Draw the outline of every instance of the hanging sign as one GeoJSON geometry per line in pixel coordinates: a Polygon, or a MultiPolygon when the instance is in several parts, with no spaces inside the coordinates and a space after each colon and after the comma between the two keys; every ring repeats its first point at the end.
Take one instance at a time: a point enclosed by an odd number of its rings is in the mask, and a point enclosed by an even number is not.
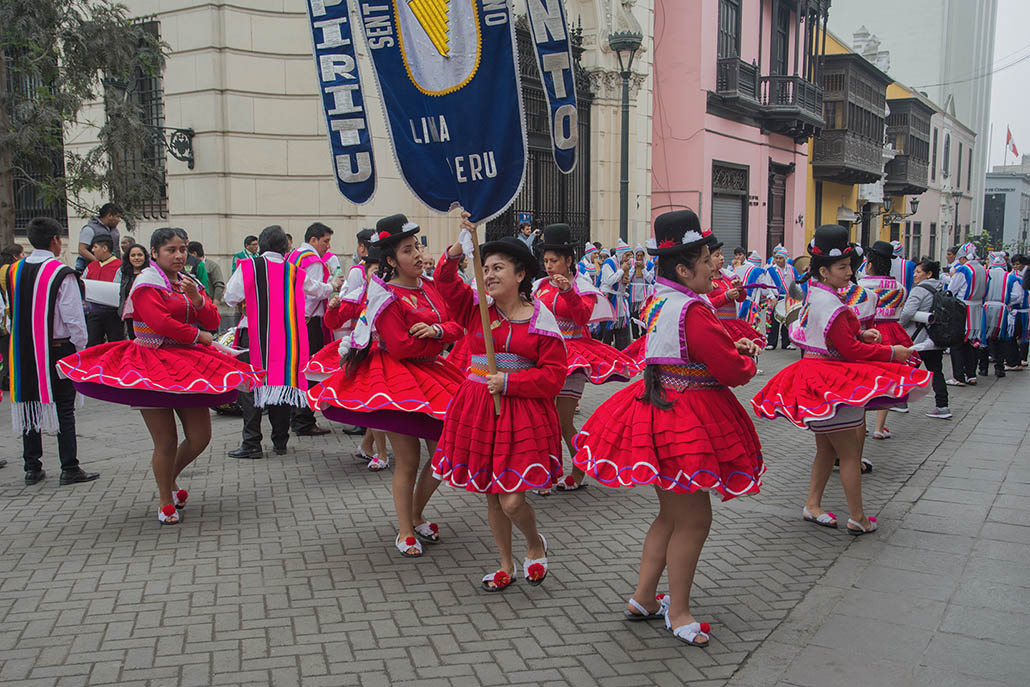
{"type": "Polygon", "coordinates": [[[339,190],[349,201],[359,204],[367,202],[375,193],[376,179],[371,139],[355,54],[348,4],[345,0],[307,0],[308,10],[314,46],[314,54],[329,137],[332,162],[339,190]]]}
{"type": "Polygon", "coordinates": [[[563,0],[527,0],[528,17],[535,48],[535,54],[549,109],[549,122],[554,160],[561,171],[566,174],[572,172],[576,163],[578,138],[576,88],[572,55],[563,0]]]}

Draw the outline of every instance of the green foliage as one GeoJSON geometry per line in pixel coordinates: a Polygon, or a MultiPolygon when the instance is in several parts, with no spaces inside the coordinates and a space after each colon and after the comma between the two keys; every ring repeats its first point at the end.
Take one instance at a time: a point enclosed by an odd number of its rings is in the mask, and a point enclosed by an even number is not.
{"type": "Polygon", "coordinates": [[[82,199],[87,193],[99,191],[122,206],[130,217],[137,212],[143,199],[154,196],[162,180],[156,170],[137,165],[132,169],[120,168],[116,161],[124,158],[127,151],[140,149],[160,133],[146,128],[141,110],[131,95],[139,77],[160,74],[164,60],[161,41],[130,18],[127,7],[107,0],[3,0],[0,4],[0,56],[6,64],[7,88],[0,88],[0,146],[7,169],[0,169],[0,178],[10,184],[10,173],[23,177],[42,173],[36,186],[46,200],[67,201],[87,214],[96,208],[86,208],[82,199]],[[69,124],[93,128],[97,144],[85,152],[64,152],[64,176],[54,174],[53,151],[59,147],[69,124]],[[102,102],[101,110],[85,106],[102,102]]]}

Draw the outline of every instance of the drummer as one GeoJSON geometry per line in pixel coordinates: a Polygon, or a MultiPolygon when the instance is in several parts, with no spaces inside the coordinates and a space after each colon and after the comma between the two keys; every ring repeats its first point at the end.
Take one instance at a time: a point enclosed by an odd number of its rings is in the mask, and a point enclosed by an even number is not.
{"type": "Polygon", "coordinates": [[[794,267],[787,262],[788,252],[782,245],[778,245],[774,248],[772,263],[767,269],[767,274],[770,282],[775,288],[775,296],[776,302],[774,306],[776,316],[770,318],[766,337],[767,341],[766,350],[775,350],[779,341],[782,348],[788,350],[794,350],[795,346],[791,343],[788,333],[788,326],[786,322],[786,312],[790,305],[790,289],[798,277],[794,267]]]}

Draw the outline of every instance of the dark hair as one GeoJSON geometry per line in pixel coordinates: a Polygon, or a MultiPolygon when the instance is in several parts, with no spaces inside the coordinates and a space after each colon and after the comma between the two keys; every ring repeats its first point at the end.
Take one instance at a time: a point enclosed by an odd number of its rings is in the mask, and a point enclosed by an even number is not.
{"type": "Polygon", "coordinates": [[[887,276],[891,275],[892,258],[876,253],[872,251],[868,251],[867,256],[869,265],[876,276],[887,276]]]}
{"type": "Polygon", "coordinates": [[[99,208],[97,216],[101,218],[112,215],[122,215],[123,211],[120,206],[111,202],[107,202],[99,208]]]}
{"type": "Polygon", "coordinates": [[[245,249],[248,244],[258,241],[258,237],[253,235],[247,235],[243,241],[243,245],[245,249]]]}
{"type": "Polygon", "coordinates": [[[203,258],[205,254],[203,246],[199,241],[189,241],[187,248],[188,253],[195,253],[198,257],[203,258]]]}
{"type": "Polygon", "coordinates": [[[100,236],[95,236],[91,243],[91,247],[97,245],[102,245],[106,246],[109,251],[113,253],[114,251],[114,247],[113,242],[110,236],[102,235],[100,236]]]}
{"type": "MultiPolygon", "coordinates": [[[[666,279],[678,284],[677,266],[683,265],[689,269],[694,270],[702,254],[703,245],[697,245],[669,254],[657,257],[657,276],[666,279]]],[[[649,403],[659,409],[668,409],[673,405],[666,397],[663,385],[660,380],[658,369],[656,365],[647,365],[644,372],[645,389],[639,400],[649,403]]]]}
{"type": "Polygon", "coordinates": [[[532,293],[533,279],[530,275],[530,266],[525,265],[522,260],[513,255],[502,250],[495,249],[491,251],[482,253],[481,258],[484,263],[489,256],[494,255],[500,255],[507,261],[513,265],[515,271],[524,270],[524,276],[520,283],[518,288],[520,295],[527,300],[532,301],[532,293]]]}
{"type": "Polygon", "coordinates": [[[286,233],[286,237],[288,241],[288,242],[292,242],[293,239],[292,234],[288,233],[286,233]]]}
{"type": "Polygon", "coordinates": [[[281,254],[285,254],[288,249],[288,241],[287,236],[283,229],[278,225],[272,225],[263,229],[258,240],[260,252],[273,252],[281,254]]]}
{"type": "Polygon", "coordinates": [[[746,250],[742,247],[738,247],[734,249],[733,253],[735,254],[733,255],[741,255],[746,254],[746,250]]]}
{"type": "Polygon", "coordinates": [[[602,248],[602,243],[600,242],[595,241],[593,244],[596,249],[599,250],[602,248]]]}
{"type": "Polygon", "coordinates": [[[322,238],[326,235],[333,235],[333,230],[325,224],[319,222],[315,222],[309,226],[305,232],[304,239],[305,242],[309,242],[313,239],[318,239],[322,238]]]}
{"type": "Polygon", "coordinates": [[[953,254],[957,254],[958,250],[958,246],[952,246],[948,248],[946,252],[949,252],[953,254]]]}
{"type": "Polygon", "coordinates": [[[13,257],[18,256],[23,254],[24,250],[20,244],[15,243],[10,245],[3,249],[3,253],[9,255],[13,257]]]}
{"type": "Polygon", "coordinates": [[[923,259],[918,265],[923,272],[927,273],[930,277],[935,279],[939,277],[940,271],[940,263],[929,259],[923,259]]]}
{"type": "Polygon", "coordinates": [[[134,269],[130,262],[129,258],[131,253],[134,248],[138,248],[143,252],[144,258],[144,263],[141,269],[144,269],[150,265],[150,257],[146,249],[143,245],[134,242],[123,252],[122,263],[120,268],[121,296],[121,302],[124,303],[127,299],[133,283],[135,279],[134,269]]]}
{"type": "Polygon", "coordinates": [[[46,217],[36,217],[31,220],[26,228],[27,236],[31,245],[36,249],[41,249],[45,250],[49,248],[54,238],[60,236],[64,233],[64,229],[61,224],[52,218],[46,217]]]}
{"type": "Polygon", "coordinates": [[[155,230],[152,234],[150,244],[151,250],[155,251],[168,242],[177,237],[181,239],[184,243],[188,243],[188,237],[184,229],[176,227],[162,227],[155,230]]]}

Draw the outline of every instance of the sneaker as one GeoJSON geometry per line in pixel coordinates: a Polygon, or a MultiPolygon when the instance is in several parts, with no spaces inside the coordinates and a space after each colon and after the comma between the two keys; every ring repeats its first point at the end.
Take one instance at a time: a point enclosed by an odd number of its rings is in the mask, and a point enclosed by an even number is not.
{"type": "Polygon", "coordinates": [[[902,413],[908,413],[910,409],[906,406],[897,406],[889,407],[888,410],[893,412],[902,413]]]}
{"type": "Polygon", "coordinates": [[[768,344],[765,348],[766,351],[771,351],[775,350],[775,346],[769,345],[768,344]]]}
{"type": "Polygon", "coordinates": [[[790,344],[785,347],[785,350],[797,350],[797,348],[795,345],[791,344],[790,344]]]}
{"type": "Polygon", "coordinates": [[[935,410],[925,413],[927,417],[940,419],[949,419],[953,417],[952,413],[949,408],[945,407],[937,407],[933,409],[935,410]]]}

